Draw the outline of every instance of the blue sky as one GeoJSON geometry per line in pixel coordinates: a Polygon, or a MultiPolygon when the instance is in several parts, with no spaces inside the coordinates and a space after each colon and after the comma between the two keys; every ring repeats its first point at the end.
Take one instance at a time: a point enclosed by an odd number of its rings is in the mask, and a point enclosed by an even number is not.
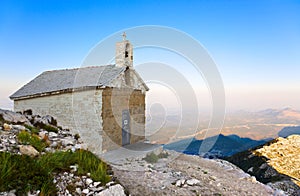
{"type": "Polygon", "coordinates": [[[1,68],[0,87],[0,108],[11,108],[12,104],[7,97],[20,87],[45,70],[78,67],[91,48],[106,37],[120,30],[141,25],[160,25],[175,28],[185,32],[199,41],[209,52],[217,64],[225,86],[228,107],[244,109],[259,109],[271,107],[291,107],[300,109],[300,50],[300,1],[255,0],[235,1],[203,1],[199,0],[183,1],[170,0],[158,1],[91,1],[51,0],[45,1],[31,0],[18,1],[2,0],[0,4],[0,64],[1,68]]]}

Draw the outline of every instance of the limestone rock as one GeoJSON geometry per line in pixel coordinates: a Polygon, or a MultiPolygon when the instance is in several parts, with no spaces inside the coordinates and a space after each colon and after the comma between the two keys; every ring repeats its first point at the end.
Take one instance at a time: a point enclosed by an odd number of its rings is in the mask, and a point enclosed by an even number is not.
{"type": "Polygon", "coordinates": [[[113,185],[115,183],[112,181],[110,182],[109,182],[105,185],[108,187],[113,185]]]}
{"type": "Polygon", "coordinates": [[[250,181],[254,183],[258,182],[257,181],[255,177],[256,176],[251,176],[250,181]]]}
{"type": "Polygon", "coordinates": [[[75,143],[74,139],[69,137],[64,137],[66,138],[62,138],[61,141],[64,146],[72,145],[76,144],[75,143]]]}
{"type": "Polygon", "coordinates": [[[21,131],[26,130],[26,128],[24,126],[20,125],[12,125],[13,130],[14,129],[18,129],[16,130],[21,131]]]}
{"type": "Polygon", "coordinates": [[[190,186],[199,185],[200,183],[200,181],[196,179],[189,179],[191,180],[187,180],[186,183],[187,184],[190,186]]]}
{"type": "Polygon", "coordinates": [[[55,148],[58,146],[58,143],[55,141],[51,143],[50,146],[50,147],[55,148]]]}
{"type": "Polygon", "coordinates": [[[80,196],[82,192],[81,189],[81,188],[77,187],[76,190],[76,194],[77,192],[80,196]]]}
{"type": "Polygon", "coordinates": [[[34,157],[39,155],[39,153],[35,148],[30,145],[20,145],[19,147],[21,154],[22,154],[34,157]]]}
{"type": "Polygon", "coordinates": [[[247,172],[249,172],[253,173],[253,169],[255,168],[252,167],[248,169],[247,172]]]}
{"type": "Polygon", "coordinates": [[[82,190],[82,193],[87,194],[89,193],[89,189],[86,189],[82,190]]]}
{"type": "Polygon", "coordinates": [[[12,125],[10,125],[6,123],[5,124],[4,122],[3,127],[5,131],[10,131],[12,129],[12,125]]]}
{"type": "Polygon", "coordinates": [[[184,185],[185,181],[185,179],[180,179],[182,180],[177,180],[175,185],[178,187],[180,187],[184,185]]]}
{"type": "Polygon", "coordinates": [[[48,133],[47,131],[40,131],[38,134],[41,139],[46,138],[44,137],[49,134],[48,133]]]}
{"type": "Polygon", "coordinates": [[[49,132],[49,137],[53,138],[51,137],[57,137],[59,135],[57,133],[53,132],[49,132]]]}
{"type": "Polygon", "coordinates": [[[94,182],[93,185],[94,187],[98,187],[101,183],[102,182],[94,182]]]}
{"type": "Polygon", "coordinates": [[[126,195],[124,189],[120,184],[116,184],[116,185],[111,186],[107,189],[104,190],[98,194],[96,195],[101,196],[124,196],[126,195]]]}
{"type": "Polygon", "coordinates": [[[89,178],[86,179],[86,184],[89,185],[94,182],[93,181],[93,180],[89,178]]]}
{"type": "Polygon", "coordinates": [[[29,124],[29,125],[31,124],[28,119],[24,115],[17,113],[7,110],[4,110],[0,109],[0,115],[3,119],[4,120],[8,122],[10,122],[14,124],[20,123],[21,124],[29,124]]]}
{"type": "Polygon", "coordinates": [[[48,124],[56,126],[57,125],[57,121],[51,116],[49,115],[44,116],[42,118],[43,122],[45,122],[45,124],[48,124]]]}

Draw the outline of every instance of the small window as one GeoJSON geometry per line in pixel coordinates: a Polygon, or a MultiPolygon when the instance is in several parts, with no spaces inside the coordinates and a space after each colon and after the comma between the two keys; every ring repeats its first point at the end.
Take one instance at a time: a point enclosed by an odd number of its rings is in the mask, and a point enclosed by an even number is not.
{"type": "Polygon", "coordinates": [[[129,57],[128,56],[128,51],[125,51],[125,58],[129,57]]]}

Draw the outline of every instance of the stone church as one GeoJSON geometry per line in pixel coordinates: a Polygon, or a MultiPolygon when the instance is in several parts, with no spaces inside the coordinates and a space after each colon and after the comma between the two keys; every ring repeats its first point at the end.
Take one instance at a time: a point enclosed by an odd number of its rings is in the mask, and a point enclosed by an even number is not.
{"type": "Polygon", "coordinates": [[[150,90],[133,67],[133,49],[131,44],[123,35],[123,41],[116,43],[115,65],[94,66],[71,69],[58,70],[48,71],[44,72],[15,92],[10,98],[14,101],[14,110],[20,112],[28,110],[32,110],[33,114],[42,115],[50,115],[57,119],[58,125],[71,130],[74,134],[78,133],[83,141],[88,145],[89,150],[95,153],[102,153],[123,146],[145,140],[145,99],[146,91],[150,90]]]}

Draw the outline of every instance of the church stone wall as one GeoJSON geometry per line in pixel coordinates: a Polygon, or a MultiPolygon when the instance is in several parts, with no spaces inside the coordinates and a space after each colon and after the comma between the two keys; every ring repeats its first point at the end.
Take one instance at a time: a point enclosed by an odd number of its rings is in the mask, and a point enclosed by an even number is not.
{"type": "Polygon", "coordinates": [[[66,93],[54,95],[33,98],[29,99],[17,100],[14,101],[14,111],[24,111],[30,109],[33,111],[33,114],[46,115],[50,115],[54,117],[58,121],[58,125],[71,130],[74,133],[79,133],[84,142],[88,145],[89,150],[95,153],[102,153],[102,117],[102,90],[100,89],[94,90],[81,91],[70,93],[66,93]]]}
{"type": "Polygon", "coordinates": [[[79,133],[81,137],[91,151],[98,154],[115,149],[122,146],[122,111],[129,108],[130,118],[130,144],[145,140],[145,93],[141,90],[134,90],[131,88],[106,88],[104,89],[90,90],[39,97],[14,101],[14,111],[24,111],[29,109],[33,110],[33,114],[46,115],[51,115],[58,121],[58,125],[69,129],[74,133],[79,133]]]}
{"type": "Polygon", "coordinates": [[[104,152],[117,148],[122,146],[122,111],[129,108],[130,116],[130,144],[145,140],[145,94],[140,90],[125,89],[111,88],[107,88],[103,90],[102,99],[103,105],[102,109],[103,125],[103,143],[102,148],[104,152]]]}

